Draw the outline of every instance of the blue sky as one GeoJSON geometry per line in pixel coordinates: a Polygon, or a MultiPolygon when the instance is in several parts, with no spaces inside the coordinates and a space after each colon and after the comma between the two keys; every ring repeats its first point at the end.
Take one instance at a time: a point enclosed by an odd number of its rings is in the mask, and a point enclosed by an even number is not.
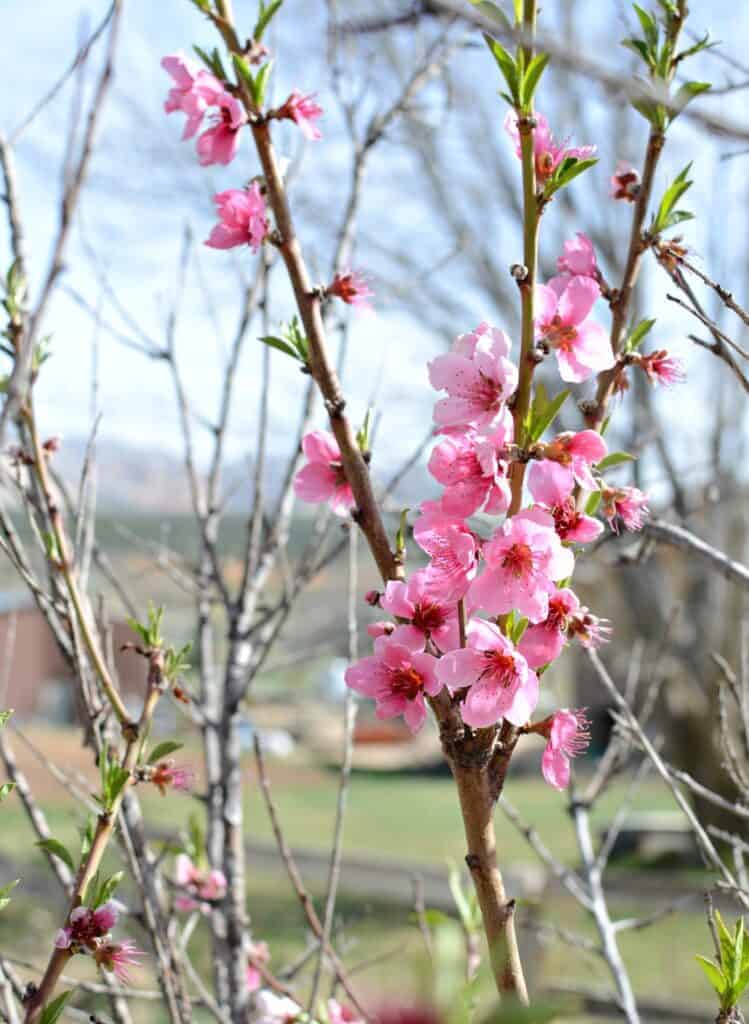
{"type": "MultiPolygon", "coordinates": [[[[103,267],[119,297],[153,338],[163,340],[183,228],[189,222],[200,242],[213,224],[210,196],[217,189],[238,184],[258,171],[247,138],[236,162],[228,170],[199,169],[191,143],[181,143],[179,117],[166,118],[161,109],[169,81],[158,65],[161,55],[202,42],[212,44],[211,29],[186,0],[126,0],[117,78],[103,125],[77,232],[69,252],[68,283],[95,305],[101,293],[94,267],[103,267]],[[84,238],[96,255],[87,255],[84,238]]],[[[325,67],[324,3],[288,0],[279,36],[270,39],[280,58],[274,86],[281,97],[293,86],[316,92],[326,112],[324,141],[303,151],[295,199],[311,265],[322,274],[330,259],[330,231],[317,229],[336,221],[345,196],[348,153],[325,67]]],[[[354,321],[346,380],[354,416],[362,413],[376,380],[389,400],[380,438],[386,451],[407,451],[426,430],[431,399],[423,364],[450,341],[429,331],[411,305],[382,286],[376,319],[354,321]]],[[[746,292],[746,158],[722,162],[720,156],[739,147],[706,139],[687,125],[677,124],[663,166],[663,182],[694,157],[697,182],[689,200],[701,218],[684,231],[698,256],[740,296],[746,292]]],[[[8,135],[68,63],[83,30],[97,23],[108,4],[41,1],[26,6],[6,0],[0,4],[3,37],[12,41],[5,65],[6,80],[14,85],[0,93],[0,130],[8,135]]],[[[237,273],[251,271],[252,256],[217,253],[199,246],[178,334],[178,351],[187,385],[199,414],[211,417],[216,406],[221,356],[237,318],[237,273]],[[208,300],[196,286],[198,271],[207,284],[208,300]]],[[[160,450],[179,450],[179,434],[169,378],[162,365],[145,360],[103,334],[100,340],[101,435],[160,450]]],[[[93,325],[63,292],[49,311],[46,329],[53,333],[53,355],[37,387],[44,429],[72,437],[88,432],[93,325]]],[[[441,256],[443,243],[422,200],[411,159],[398,148],[398,131],[376,156],[362,215],[367,237],[401,243],[427,269],[441,256]]],[[[19,139],[16,156],[34,280],[38,281],[56,225],[60,158],[65,144],[71,97],[70,84],[19,139]]],[[[683,458],[695,461],[701,414],[715,386],[708,382],[709,357],[684,341],[685,318],[664,301],[665,279],[648,270],[646,314],[659,316],[660,343],[683,354],[693,381],[670,408],[683,438],[683,458]]],[[[587,118],[600,130],[600,140],[578,138],[574,124],[560,124],[557,134],[602,143],[594,204],[605,202],[605,183],[617,156],[638,160],[646,126],[634,116],[633,151],[620,153],[611,141],[611,108],[593,85],[584,92],[587,118]]],[[[425,123],[439,126],[440,142],[455,161],[455,203],[461,203],[461,168],[474,157],[461,149],[460,117],[471,118],[471,108],[447,110],[442,90],[427,91],[421,107],[425,123]]],[[[242,366],[236,413],[229,438],[229,455],[236,459],[248,450],[257,408],[259,345],[250,341],[242,366]]],[[[696,29],[707,28],[739,56],[749,28],[749,10],[733,3],[693,0],[691,20],[696,29]]],[[[274,443],[281,451],[288,445],[304,380],[290,361],[274,354],[274,443]]],[[[588,43],[599,59],[627,60],[610,42],[624,36],[623,3],[576,3],[576,18],[589,18],[588,43]]],[[[485,296],[471,278],[470,265],[458,258],[439,273],[453,275],[456,300],[466,313],[452,333],[468,329],[485,316],[500,322],[501,311],[484,307],[485,296]]],[[[465,94],[491,103],[498,84],[491,64],[480,48],[464,51],[453,71],[465,94]]],[[[487,179],[485,220],[508,264],[516,259],[519,232],[487,179]]],[[[392,260],[361,246],[354,263],[392,277],[392,260]]],[[[385,102],[391,85],[374,61],[367,110],[385,102]]],[[[570,223],[561,204],[548,213],[549,232],[585,230],[586,223],[570,223]]],[[[292,312],[287,290],[279,277],[274,289],[273,320],[285,319],[292,312]]],[[[739,119],[745,116],[744,92],[707,102],[739,119]]],[[[700,57],[695,76],[723,82],[727,69],[714,59],[700,57]]],[[[297,131],[286,125],[279,130],[280,149],[294,157],[301,153],[297,131]]],[[[514,160],[500,124],[505,111],[498,102],[494,144],[508,161],[514,160]]],[[[235,0],[236,14],[250,31],[255,3],[235,0]]],[[[405,64],[421,43],[396,36],[395,43],[405,64]]],[[[0,261],[8,264],[6,225],[0,224],[0,261]]],[[[356,43],[356,54],[375,52],[382,42],[356,43]]],[[[102,314],[114,323],[121,321],[105,300],[102,314]]],[[[208,436],[198,431],[200,453],[207,451],[208,436]]],[[[555,98],[561,121],[566,107],[555,98]]],[[[626,209],[615,211],[626,224],[626,209]]]]}

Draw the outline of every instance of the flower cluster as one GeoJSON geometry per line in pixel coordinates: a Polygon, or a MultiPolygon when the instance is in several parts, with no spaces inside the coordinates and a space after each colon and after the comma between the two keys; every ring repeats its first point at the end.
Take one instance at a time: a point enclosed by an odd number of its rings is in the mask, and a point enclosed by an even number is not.
{"type": "Polygon", "coordinates": [[[111,931],[118,919],[118,909],[114,902],[110,901],[95,909],[84,906],[76,907],[69,916],[67,925],[58,931],[55,941],[55,948],[67,950],[72,954],[83,954],[92,956],[97,965],[116,975],[121,982],[128,982],[128,967],[137,966],[142,954],[131,940],[113,941],[111,931]]]}
{"type": "MultiPolygon", "coordinates": [[[[586,512],[585,494],[595,496],[611,529],[640,529],[644,522],[646,497],[634,487],[610,487],[600,475],[609,448],[597,431],[564,432],[532,444],[516,436],[511,406],[518,383],[518,369],[511,357],[511,341],[505,332],[484,322],[456,339],[451,351],[432,360],[427,368],[433,389],[444,393],[434,405],[436,440],[427,468],[443,489],[439,499],[423,501],[413,527],[414,538],[429,560],[405,582],[389,581],[383,593],[369,592],[365,599],[393,617],[369,625],[375,652],[350,666],[345,675],[348,687],[374,700],[378,718],[402,716],[414,733],[425,723],[428,701],[446,690],[468,727],[485,729],[506,721],[522,731],[544,734],[548,741],[542,766],[545,779],[557,787],[567,783],[569,758],[587,745],[587,727],[583,714],[561,711],[537,726],[530,722],[539,700],[540,676],[572,640],[593,647],[607,639],[610,627],[586,608],[568,585],[574,569],[574,545],[592,541],[601,534],[605,523],[586,512]],[[483,534],[468,519],[506,514],[513,504],[513,463],[529,464],[523,478],[530,502],[483,534]]],[[[537,341],[555,351],[562,379],[577,382],[615,365],[610,342],[602,327],[588,317],[600,291],[600,275],[592,243],[582,232],[564,245],[556,277],[538,289],[537,341]]],[[[332,435],[317,431],[306,436],[302,445],[308,460],[295,479],[296,494],[305,501],[328,502],[338,514],[351,510],[353,501],[338,447],[332,435]]],[[[655,366],[666,354],[640,358],[655,366]]]]}
{"type": "Polygon", "coordinates": [[[197,866],[186,853],[181,853],[176,858],[175,883],[182,891],[175,900],[175,905],[178,910],[185,912],[198,911],[203,914],[209,913],[213,905],[224,899],[227,887],[226,877],[221,870],[197,866]]]}

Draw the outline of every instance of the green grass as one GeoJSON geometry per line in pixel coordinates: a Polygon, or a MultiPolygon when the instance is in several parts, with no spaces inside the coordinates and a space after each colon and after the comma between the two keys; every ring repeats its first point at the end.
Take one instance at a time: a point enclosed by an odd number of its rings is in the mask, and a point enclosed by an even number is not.
{"type": "MultiPolygon", "coordinates": [[[[345,853],[443,866],[448,858],[459,862],[465,850],[453,784],[448,777],[353,775],[345,831],[345,853]]],[[[366,970],[356,974],[362,993],[377,997],[383,994],[417,994],[432,986],[421,936],[411,919],[410,908],[341,891],[336,916],[336,937],[348,965],[375,960],[366,970]]],[[[704,1005],[709,1019],[709,996],[693,954],[709,951],[709,939],[699,907],[667,919],[642,932],[622,934],[621,947],[638,995],[657,999],[674,995],[679,1003],[704,1005]]],[[[60,922],[63,900],[56,894],[42,898],[33,891],[33,870],[43,868],[43,856],[39,850],[28,851],[33,840],[17,795],[3,803],[0,850],[10,861],[24,861],[14,872],[27,875],[28,885],[17,890],[12,903],[0,916],[0,949],[12,949],[16,956],[38,961],[60,922]]],[[[333,828],[338,777],[297,754],[290,761],[268,763],[275,802],[290,845],[328,851],[333,828]]],[[[267,876],[250,873],[247,898],[255,935],[268,940],[273,952],[272,965],[276,970],[303,952],[307,939],[304,916],[279,863],[277,872],[267,876]]],[[[510,778],[506,794],[561,859],[572,865],[578,862],[573,833],[565,811],[565,798],[545,785],[538,776],[510,778]]],[[[555,979],[602,988],[608,983],[598,961],[590,962],[580,951],[555,942],[545,946],[529,946],[532,982],[536,988],[555,979]]],[[[533,942],[526,923],[545,919],[596,940],[595,927],[577,904],[555,891],[518,907],[523,945],[533,942]]],[[[166,798],[144,792],[144,815],[149,826],[169,833],[177,829],[194,805],[188,796],[166,798]]],[[[42,803],[54,835],[76,849],[80,812],[64,794],[59,797],[53,795],[42,803]]],[[[248,758],[246,811],[247,838],[272,839],[267,813],[248,758]]],[[[497,825],[503,863],[536,862],[522,837],[498,812],[497,825]]],[[[630,898],[612,900],[612,913],[621,916],[641,916],[653,911],[652,903],[635,891],[630,898]]],[[[635,807],[642,809],[670,808],[669,798],[656,783],[643,784],[635,807]]],[[[212,953],[202,924],[191,941],[197,963],[208,974],[212,953]]],[[[613,789],[595,812],[596,828],[608,822],[623,793],[613,789]]],[[[454,963],[460,954],[459,932],[448,930],[438,943],[454,963]]],[[[144,1008],[138,1021],[156,1024],[163,1017],[153,1008],[144,1008]]],[[[447,985],[450,972],[444,965],[439,970],[440,984],[447,985]]],[[[484,976],[479,989],[489,998],[492,986],[484,976]]],[[[323,892],[309,885],[321,909],[323,892]]],[[[144,974],[138,981],[150,985],[153,980],[144,974]]],[[[585,1019],[577,1014],[565,1019],[581,1022],[585,1019]]]]}

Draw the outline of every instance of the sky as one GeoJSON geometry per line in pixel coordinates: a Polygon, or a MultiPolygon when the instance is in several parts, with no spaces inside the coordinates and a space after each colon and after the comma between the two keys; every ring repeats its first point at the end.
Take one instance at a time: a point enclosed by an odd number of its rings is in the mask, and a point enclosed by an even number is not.
{"type": "MultiPolygon", "coordinates": [[[[90,431],[94,325],[65,289],[73,289],[128,335],[133,333],[102,292],[102,272],[125,307],[157,344],[163,343],[185,225],[190,224],[196,242],[177,329],[177,355],[196,414],[198,455],[205,458],[211,437],[198,423],[215,417],[222,360],[238,316],[239,276],[252,274],[254,256],[215,252],[200,245],[214,223],[210,195],[258,173],[247,138],[230,169],[199,169],[192,144],[181,142],[179,116],[165,117],[162,108],[169,82],[159,65],[161,55],[212,43],[212,30],[186,0],[126,0],[115,85],[107,107],[61,290],[46,317],[54,352],[36,387],[44,432],[79,438],[90,431]]],[[[374,391],[382,411],[381,441],[387,462],[408,451],[427,430],[431,400],[424,363],[448,345],[451,337],[431,331],[410,295],[419,283],[401,279],[393,289],[393,259],[360,244],[355,262],[371,273],[378,292],[376,318],[353,318],[345,378],[353,418],[361,416],[374,391]]],[[[330,223],[337,222],[346,195],[349,154],[326,67],[323,2],[287,0],[281,27],[269,40],[279,57],[273,85],[278,98],[294,87],[314,93],[326,111],[323,142],[304,147],[294,126],[278,126],[279,149],[299,162],[292,196],[310,266],[319,277],[331,261],[330,223]]],[[[14,87],[0,91],[0,130],[8,137],[65,68],[79,41],[100,19],[108,3],[44,0],[29,4],[0,0],[0,31],[13,42],[5,59],[5,77],[14,87]]],[[[692,157],[697,178],[689,200],[701,218],[684,233],[704,260],[718,252],[722,271],[739,298],[746,285],[746,159],[720,160],[739,145],[709,139],[679,123],[663,165],[673,175],[692,157]]],[[[147,450],[179,452],[180,438],[170,379],[164,364],[143,358],[101,330],[97,343],[99,434],[147,450]]],[[[66,144],[74,86],[71,82],[19,137],[15,148],[22,210],[28,236],[33,289],[45,268],[58,214],[60,162],[66,144]]],[[[426,269],[440,264],[444,245],[425,208],[409,156],[398,148],[398,130],[375,157],[361,217],[367,239],[394,239],[426,269]]],[[[236,407],[228,440],[228,457],[239,460],[251,448],[259,394],[260,323],[254,325],[240,370],[236,407]]],[[[305,381],[291,361],[273,353],[272,448],[288,450],[305,381]]],[[[688,454],[699,438],[708,356],[684,342],[680,345],[693,381],[670,408],[688,454]]],[[[690,18],[696,29],[706,28],[739,58],[749,29],[749,9],[726,1],[692,0],[690,18]]],[[[444,91],[436,87],[425,92],[420,113],[455,155],[455,201],[460,204],[460,164],[476,158],[461,149],[459,117],[471,118],[471,109],[446,108],[444,91]]],[[[627,60],[602,43],[624,36],[624,5],[615,0],[577,3],[575,17],[587,18],[589,46],[598,59],[627,60]]],[[[455,293],[466,319],[455,324],[455,335],[496,314],[471,279],[469,266],[457,260],[437,272],[455,275],[455,293]]],[[[452,71],[466,93],[491,99],[499,84],[493,67],[479,46],[461,52],[452,71]]],[[[487,179],[485,223],[513,263],[520,235],[487,179]]],[[[376,70],[378,41],[358,43],[344,57],[372,56],[372,86],[361,102],[361,117],[383,105],[393,84],[376,70]]],[[[684,320],[647,280],[648,298],[665,329],[684,339],[684,320]]],[[[589,86],[584,96],[591,122],[610,134],[610,106],[597,87],[589,86]]],[[[287,287],[277,275],[272,292],[271,327],[293,311],[287,287]]],[[[702,102],[748,124],[743,92],[702,102]]],[[[719,83],[742,74],[710,58],[699,58],[699,69],[719,83]]],[[[395,36],[392,43],[406,65],[422,43],[418,37],[395,36]]],[[[639,160],[639,150],[615,154],[609,144],[596,171],[604,182],[616,155],[639,160]]],[[[514,160],[501,126],[504,110],[498,104],[494,145],[514,160]]],[[[251,30],[254,2],[235,0],[236,15],[251,30]]],[[[8,264],[7,227],[0,222],[0,262],[8,264]]],[[[561,206],[549,217],[566,217],[561,206]]],[[[645,136],[642,121],[633,138],[645,136]]]]}

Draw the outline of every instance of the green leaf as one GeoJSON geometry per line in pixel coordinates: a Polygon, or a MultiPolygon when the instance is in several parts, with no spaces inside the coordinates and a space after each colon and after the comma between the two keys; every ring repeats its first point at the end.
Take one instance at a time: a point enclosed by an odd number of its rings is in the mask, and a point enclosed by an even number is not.
{"type": "Polygon", "coordinates": [[[301,362],[299,355],[292,346],[281,338],[274,336],[262,336],[258,339],[263,343],[284,353],[301,362]]]}
{"type": "Polygon", "coordinates": [[[54,999],[47,1005],[42,1013],[40,1020],[40,1024],[55,1024],[61,1016],[68,1001],[73,993],[71,989],[62,993],[54,999]]]}
{"type": "Polygon", "coordinates": [[[0,728],[4,727],[7,722],[14,713],[13,709],[9,709],[11,710],[0,711],[0,728]]]}
{"type": "Polygon", "coordinates": [[[655,60],[644,40],[633,38],[626,38],[620,42],[622,46],[629,49],[640,57],[650,68],[654,68],[655,64],[655,60]]]}
{"type": "Polygon", "coordinates": [[[265,31],[273,18],[278,12],[283,4],[284,0],[274,0],[266,6],[261,0],[258,19],[253,30],[253,40],[260,41],[265,31]]]}
{"type": "Polygon", "coordinates": [[[489,0],[469,0],[481,15],[489,19],[494,21],[507,31],[512,31],[513,26],[509,19],[501,9],[497,5],[489,0]]]}
{"type": "Polygon", "coordinates": [[[15,786],[15,782],[7,782],[0,785],[0,803],[14,790],[15,786]]]}
{"type": "Polygon", "coordinates": [[[633,3],[633,7],[641,26],[646,42],[651,49],[655,50],[658,44],[658,39],[659,33],[657,20],[653,14],[645,10],[637,4],[633,3]]]}
{"type": "Polygon", "coordinates": [[[44,850],[53,856],[65,863],[74,874],[75,872],[75,866],[72,856],[63,843],[53,838],[47,838],[36,843],[36,846],[44,850]]]}
{"type": "Polygon", "coordinates": [[[677,225],[682,222],[694,219],[694,214],[685,210],[677,210],[670,213],[662,230],[666,230],[677,225]]]}
{"type": "Polygon", "coordinates": [[[677,116],[687,105],[693,99],[703,93],[711,89],[711,83],[695,81],[691,81],[683,84],[678,90],[671,101],[671,107],[673,108],[672,117],[677,116]]]}
{"type": "Polygon", "coordinates": [[[236,53],[232,53],[232,61],[239,80],[245,84],[255,102],[255,91],[256,87],[254,78],[248,63],[244,57],[236,53]]]}
{"type": "Polygon", "coordinates": [[[4,909],[10,902],[10,894],[19,883],[19,878],[13,881],[0,888],[0,910],[4,909]]]}
{"type": "Polygon", "coordinates": [[[550,59],[550,54],[542,53],[537,55],[532,59],[525,72],[520,83],[520,97],[521,105],[525,108],[529,107],[533,99],[534,94],[543,73],[550,59]]]}
{"type": "Polygon", "coordinates": [[[357,445],[362,454],[370,453],[371,447],[372,407],[368,407],[364,420],[356,435],[356,439],[357,445]]]}
{"type": "Polygon", "coordinates": [[[564,390],[551,399],[548,398],[544,385],[540,383],[535,388],[532,404],[527,421],[525,443],[532,443],[538,440],[553,422],[570,394],[570,390],[564,390]]]}
{"type": "Polygon", "coordinates": [[[646,336],[652,329],[656,322],[655,318],[651,319],[643,319],[632,329],[625,342],[624,347],[624,352],[630,352],[634,351],[639,347],[646,336]]]}
{"type": "Polygon", "coordinates": [[[636,457],[630,453],[624,452],[613,452],[604,457],[601,461],[596,464],[596,469],[601,472],[605,470],[629,461],[634,461],[636,457]]]}
{"type": "MultiPolygon", "coordinates": [[[[688,177],[692,165],[691,161],[677,176],[665,192],[649,229],[651,234],[657,235],[669,225],[669,217],[674,209],[675,205],[681,197],[691,186],[692,182],[688,177]]],[[[681,213],[686,211],[678,211],[681,213]]]]}
{"type": "Polygon", "coordinates": [[[399,525],[398,529],[396,533],[395,544],[396,553],[402,556],[406,549],[407,518],[410,508],[406,507],[401,510],[399,525]]]}
{"type": "Polygon", "coordinates": [[[550,180],[547,184],[544,191],[544,197],[548,198],[561,188],[567,185],[575,178],[594,165],[598,162],[597,158],[579,159],[575,157],[567,157],[559,166],[550,180]]]}
{"type": "Polygon", "coordinates": [[[155,746],[149,755],[146,760],[148,764],[153,764],[163,759],[173,753],[183,748],[183,744],[179,742],[171,740],[166,740],[155,746]]]}
{"type": "Polygon", "coordinates": [[[515,61],[508,51],[497,41],[484,33],[484,38],[507,84],[514,105],[520,105],[519,82],[519,72],[515,61]]]}
{"type": "Polygon", "coordinates": [[[103,880],[94,891],[94,896],[89,905],[92,909],[96,909],[106,903],[112,896],[121,882],[125,874],[122,870],[103,880]]]}
{"type": "Polygon", "coordinates": [[[676,57],[676,61],[679,62],[703,50],[711,48],[720,45],[718,41],[710,42],[709,33],[706,32],[705,35],[692,46],[680,52],[676,57]]]}
{"type": "Polygon", "coordinates": [[[274,62],[270,60],[259,69],[255,78],[255,93],[254,98],[257,106],[262,107],[264,102],[267,89],[267,84],[274,62]]]}
{"type": "Polygon", "coordinates": [[[703,970],[708,980],[718,996],[721,996],[726,986],[727,982],[720,967],[711,960],[697,953],[696,958],[703,970]]]}
{"type": "Polygon", "coordinates": [[[584,509],[585,514],[589,516],[595,516],[601,501],[602,497],[601,491],[593,491],[589,496],[585,504],[584,509]]]}
{"type": "Polygon", "coordinates": [[[194,6],[203,13],[210,14],[211,10],[210,0],[191,0],[194,6]]]}

